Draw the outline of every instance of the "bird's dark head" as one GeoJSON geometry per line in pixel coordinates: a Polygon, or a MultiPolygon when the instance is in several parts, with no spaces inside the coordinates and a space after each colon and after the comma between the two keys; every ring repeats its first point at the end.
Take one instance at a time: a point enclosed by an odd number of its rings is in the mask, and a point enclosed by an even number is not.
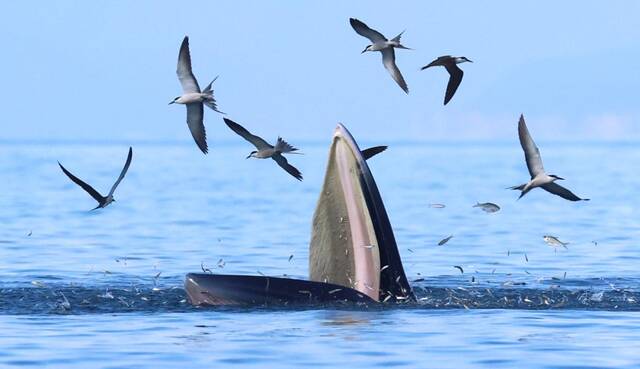
{"type": "Polygon", "coordinates": [[[369,45],[365,47],[365,49],[360,53],[366,53],[364,52],[370,51],[370,50],[372,46],[373,45],[369,45]]]}
{"type": "Polygon", "coordinates": [[[555,180],[564,180],[564,178],[563,178],[553,174],[549,176],[555,180]]]}
{"type": "Polygon", "coordinates": [[[175,98],[170,102],[169,101],[169,105],[176,103],[179,98],[180,100],[180,96],[179,96],[175,98]]]}
{"type": "Polygon", "coordinates": [[[245,158],[247,159],[254,156],[257,152],[258,151],[253,151],[245,158]]]}
{"type": "Polygon", "coordinates": [[[468,62],[472,62],[473,64],[473,61],[472,61],[466,57],[462,56],[463,57],[457,58],[459,59],[458,63],[468,62]]]}

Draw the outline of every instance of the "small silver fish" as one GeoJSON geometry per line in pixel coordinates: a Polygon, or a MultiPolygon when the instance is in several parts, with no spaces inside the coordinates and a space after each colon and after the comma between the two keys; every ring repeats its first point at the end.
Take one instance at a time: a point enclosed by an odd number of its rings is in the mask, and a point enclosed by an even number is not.
{"type": "Polygon", "coordinates": [[[60,307],[64,310],[69,310],[71,309],[71,305],[70,303],[64,294],[65,293],[60,292],[60,294],[63,299],[64,300],[58,303],[60,307]]]}
{"type": "Polygon", "coordinates": [[[439,208],[437,209],[445,208],[446,206],[446,205],[438,203],[432,203],[428,205],[431,208],[439,208]]]}
{"type": "Polygon", "coordinates": [[[157,283],[160,276],[162,272],[158,272],[153,278],[153,281],[154,287],[157,287],[157,283]]]}
{"type": "Polygon", "coordinates": [[[560,241],[557,237],[549,235],[544,235],[543,238],[546,243],[551,246],[555,248],[556,247],[563,247],[566,249],[568,249],[566,245],[570,243],[560,241]]]}
{"type": "Polygon", "coordinates": [[[441,246],[445,244],[452,238],[453,238],[453,235],[451,235],[443,239],[438,242],[438,246],[441,246]]]}
{"type": "Polygon", "coordinates": [[[459,269],[462,275],[463,273],[464,275],[464,271],[462,267],[457,265],[455,265],[452,267],[459,269]]]}
{"type": "Polygon", "coordinates": [[[292,254],[291,254],[288,259],[289,263],[291,261],[294,255],[292,254]]]}
{"type": "Polygon", "coordinates": [[[487,213],[494,213],[500,210],[500,207],[496,204],[489,202],[483,203],[479,203],[479,202],[475,205],[472,206],[475,208],[477,207],[487,213]]]}
{"type": "Polygon", "coordinates": [[[114,297],[112,293],[110,291],[106,290],[104,294],[100,295],[99,295],[96,297],[107,299],[114,299],[114,297]]]}

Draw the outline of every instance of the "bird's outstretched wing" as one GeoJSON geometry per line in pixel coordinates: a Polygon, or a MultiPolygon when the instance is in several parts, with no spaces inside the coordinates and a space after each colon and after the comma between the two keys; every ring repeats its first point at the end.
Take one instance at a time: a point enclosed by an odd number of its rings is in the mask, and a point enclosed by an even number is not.
{"type": "Polygon", "coordinates": [[[545,172],[539,150],[531,137],[525,122],[523,115],[521,115],[518,125],[518,131],[520,143],[525,155],[525,158],[529,172],[532,178],[539,174],[545,172]]]}
{"type": "Polygon", "coordinates": [[[381,51],[382,55],[383,63],[385,67],[389,72],[398,85],[408,94],[408,87],[402,75],[395,62],[395,53],[393,48],[389,47],[384,49],[381,51]]]}
{"type": "Polygon", "coordinates": [[[569,190],[554,182],[553,182],[540,186],[548,192],[561,197],[567,200],[572,201],[589,201],[589,199],[584,199],[579,197],[573,193],[569,190]]]}
{"type": "Polygon", "coordinates": [[[443,66],[446,61],[451,59],[451,56],[449,55],[445,55],[437,58],[427,65],[422,67],[421,70],[428,69],[426,68],[437,66],[443,66]]]}
{"type": "Polygon", "coordinates": [[[187,114],[187,123],[193,137],[196,143],[203,153],[207,154],[208,150],[208,146],[206,140],[206,132],[205,127],[203,122],[204,110],[202,103],[192,103],[186,104],[187,114]]]}
{"type": "Polygon", "coordinates": [[[361,153],[364,159],[367,160],[372,157],[386,150],[388,146],[374,146],[376,147],[371,147],[361,151],[361,153]]]}
{"type": "Polygon", "coordinates": [[[88,193],[97,201],[101,203],[106,199],[91,186],[72,174],[59,162],[58,163],[62,170],[71,180],[82,188],[88,193]]]}
{"type": "Polygon", "coordinates": [[[444,100],[444,105],[446,105],[451,99],[453,97],[461,82],[464,74],[462,70],[454,63],[448,63],[444,65],[450,76],[448,83],[444,100]]]}
{"type": "Polygon", "coordinates": [[[191,60],[190,56],[189,45],[189,41],[188,36],[185,36],[182,43],[180,48],[178,61],[177,66],[177,74],[183,89],[183,93],[189,93],[200,92],[200,88],[196,79],[192,72],[191,60]]]}
{"type": "Polygon", "coordinates": [[[369,39],[373,43],[384,41],[387,41],[386,37],[379,32],[368,27],[366,24],[359,20],[354,18],[350,18],[350,23],[353,29],[360,35],[369,39]]]}
{"type": "Polygon", "coordinates": [[[243,127],[237,123],[227,118],[223,118],[223,119],[227,126],[240,136],[246,140],[251,143],[259,150],[267,148],[272,148],[274,147],[261,138],[257,136],[252,134],[247,130],[243,127]]]}
{"type": "Polygon", "coordinates": [[[118,178],[110,190],[108,196],[112,196],[115,191],[117,187],[125,176],[128,170],[132,160],[132,147],[129,148],[129,149],[127,158],[124,166],[118,178]]]}
{"type": "Polygon", "coordinates": [[[281,167],[294,177],[299,180],[302,181],[303,178],[301,172],[297,169],[288,163],[287,159],[282,155],[278,153],[277,153],[272,156],[273,160],[277,162],[280,167],[281,167]]]}

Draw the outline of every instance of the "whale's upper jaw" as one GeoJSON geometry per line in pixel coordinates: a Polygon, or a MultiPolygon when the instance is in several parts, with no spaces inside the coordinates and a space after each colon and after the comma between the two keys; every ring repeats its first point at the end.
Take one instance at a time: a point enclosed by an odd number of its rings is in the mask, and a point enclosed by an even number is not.
{"type": "Polygon", "coordinates": [[[349,132],[342,124],[338,124],[334,132],[323,186],[313,219],[309,264],[311,281],[332,283],[353,288],[378,301],[413,299],[413,295],[404,272],[391,226],[373,176],[356,142],[349,132]]]}

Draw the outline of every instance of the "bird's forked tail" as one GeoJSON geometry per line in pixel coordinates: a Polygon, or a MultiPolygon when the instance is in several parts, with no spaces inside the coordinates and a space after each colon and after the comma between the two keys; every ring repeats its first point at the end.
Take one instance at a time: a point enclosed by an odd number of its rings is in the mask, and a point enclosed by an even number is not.
{"type": "Polygon", "coordinates": [[[204,89],[202,92],[203,95],[205,95],[203,102],[206,106],[219,113],[224,114],[226,114],[218,110],[217,106],[216,101],[213,94],[212,84],[217,80],[218,76],[216,76],[204,89]]]}
{"type": "Polygon", "coordinates": [[[411,50],[411,48],[409,48],[401,44],[401,38],[402,34],[406,31],[402,31],[401,33],[392,39],[391,40],[391,41],[396,43],[397,45],[395,47],[403,49],[407,49],[411,50]]]}
{"type": "Polygon", "coordinates": [[[301,154],[303,153],[301,153],[294,152],[299,150],[288,143],[280,137],[278,137],[274,150],[281,153],[286,153],[301,154]]]}

